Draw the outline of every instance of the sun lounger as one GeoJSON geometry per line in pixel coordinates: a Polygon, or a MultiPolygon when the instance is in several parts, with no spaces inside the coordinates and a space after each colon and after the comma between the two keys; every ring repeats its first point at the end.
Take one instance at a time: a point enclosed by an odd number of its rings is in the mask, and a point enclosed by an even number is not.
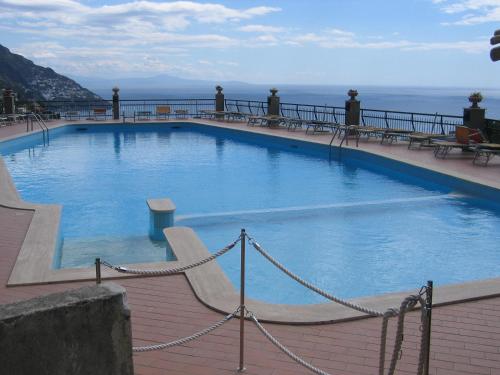
{"type": "Polygon", "coordinates": [[[208,110],[203,110],[201,111],[200,111],[202,118],[204,115],[206,119],[207,118],[215,120],[225,120],[226,116],[228,116],[231,112],[222,111],[208,110]]]}
{"type": "Polygon", "coordinates": [[[64,114],[64,118],[68,120],[75,120],[79,119],[79,112],[77,111],[66,111],[64,114]]]}
{"type": "Polygon", "coordinates": [[[286,118],[285,123],[286,126],[288,131],[294,131],[298,129],[301,129],[302,127],[305,122],[304,120],[295,118],[286,118]]]}
{"type": "Polygon", "coordinates": [[[427,133],[416,132],[408,135],[409,140],[408,149],[419,149],[423,147],[436,147],[436,141],[444,141],[450,138],[450,135],[443,134],[427,133]]]}
{"type": "Polygon", "coordinates": [[[244,120],[248,117],[252,115],[247,113],[235,111],[231,111],[229,115],[230,118],[235,121],[238,120],[244,120]]]}
{"type": "Polygon", "coordinates": [[[362,136],[366,136],[368,140],[369,138],[373,137],[379,136],[388,130],[388,128],[381,128],[369,126],[358,125],[334,124],[335,128],[334,137],[338,135],[339,138],[341,138],[343,133],[343,138],[342,143],[345,141],[347,145],[349,137],[351,138],[355,138],[357,147],[359,145],[359,141],[362,136]]]}
{"type": "Polygon", "coordinates": [[[400,138],[405,138],[409,136],[413,131],[404,129],[397,129],[389,128],[382,131],[380,131],[381,139],[381,144],[391,144],[396,141],[400,138]]]}
{"type": "Polygon", "coordinates": [[[159,118],[167,119],[170,115],[171,113],[171,109],[170,106],[166,105],[160,105],[156,107],[156,116],[157,120],[159,118]]]}
{"type": "Polygon", "coordinates": [[[313,134],[320,133],[330,132],[333,127],[333,123],[327,121],[315,120],[312,120],[308,121],[304,121],[307,127],[306,130],[306,135],[311,127],[312,129],[313,134]]]}
{"type": "Polygon", "coordinates": [[[486,166],[492,157],[496,155],[500,155],[500,144],[490,143],[480,143],[475,145],[474,149],[475,153],[473,161],[473,164],[478,165],[486,166]]]}
{"type": "Polygon", "coordinates": [[[185,109],[178,109],[174,111],[176,117],[179,118],[187,118],[189,111],[185,109]]]}
{"type": "Polygon", "coordinates": [[[481,132],[477,129],[473,129],[466,127],[462,126],[458,126],[455,133],[456,141],[436,141],[435,146],[434,153],[435,157],[444,159],[448,154],[450,150],[457,148],[463,151],[467,150],[471,150],[476,144],[485,142],[485,139],[481,132]]]}
{"type": "Polygon", "coordinates": [[[255,125],[271,127],[278,127],[281,125],[286,125],[287,118],[286,117],[278,116],[270,115],[272,116],[249,116],[248,119],[247,125],[250,126],[255,126],[255,125]]]}
{"type": "Polygon", "coordinates": [[[10,125],[10,122],[9,122],[7,117],[0,117],[0,127],[4,127],[5,126],[10,125]]]}
{"type": "Polygon", "coordinates": [[[106,108],[93,108],[92,111],[92,115],[91,119],[97,120],[100,118],[105,120],[107,111],[106,108]]]}
{"type": "Polygon", "coordinates": [[[138,112],[134,112],[134,123],[136,120],[139,121],[150,120],[151,116],[151,111],[136,111],[138,112]]]}
{"type": "Polygon", "coordinates": [[[199,112],[205,116],[211,119],[226,120],[230,121],[243,120],[246,118],[252,116],[246,113],[233,111],[221,111],[207,110],[203,110],[199,112]]]}

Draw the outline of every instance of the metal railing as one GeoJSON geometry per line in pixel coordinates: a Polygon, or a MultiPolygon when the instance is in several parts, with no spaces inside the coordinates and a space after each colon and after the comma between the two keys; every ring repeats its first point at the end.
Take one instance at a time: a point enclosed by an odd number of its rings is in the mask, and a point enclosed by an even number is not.
{"type": "MultiPolygon", "coordinates": [[[[215,105],[215,99],[155,99],[141,100],[120,100],[119,109],[119,113],[121,117],[132,118],[137,114],[141,114],[146,117],[156,116],[158,107],[163,106],[168,106],[170,110],[167,116],[178,117],[199,117],[202,110],[212,110],[215,105]]],[[[98,117],[109,119],[113,117],[113,105],[111,100],[100,100],[98,101],[42,101],[38,102],[44,112],[58,114],[59,117],[69,119],[96,119],[96,110],[100,111],[98,117]]]]}
{"type": "Polygon", "coordinates": [[[59,118],[72,119],[89,119],[95,117],[94,111],[95,109],[102,110],[106,110],[102,116],[106,118],[112,118],[112,101],[101,100],[87,101],[82,100],[80,101],[39,101],[38,103],[41,109],[40,113],[52,114],[59,118]]]}
{"type": "Polygon", "coordinates": [[[169,111],[168,115],[162,112],[162,115],[173,117],[197,117],[201,116],[202,111],[213,110],[215,106],[215,99],[153,99],[149,100],[120,100],[120,116],[127,118],[132,118],[140,114],[146,118],[149,116],[154,118],[158,113],[158,107],[168,107],[169,111]]]}
{"type": "Polygon", "coordinates": [[[237,112],[253,116],[263,116],[267,114],[268,106],[266,102],[252,100],[226,99],[225,102],[225,107],[226,111],[233,112],[237,112]]]}
{"type": "Polygon", "coordinates": [[[456,126],[463,125],[463,116],[446,115],[437,113],[433,114],[425,113],[408,112],[366,109],[360,109],[361,125],[404,130],[426,133],[436,134],[447,134],[454,133],[456,126]]]}
{"type": "Polygon", "coordinates": [[[493,143],[500,143],[500,120],[488,119],[486,119],[485,129],[486,135],[489,141],[493,143]]]}
{"type": "MultiPolygon", "coordinates": [[[[425,113],[370,109],[360,109],[360,125],[392,129],[398,129],[425,133],[444,134],[454,134],[455,127],[463,124],[463,118],[459,116],[434,113],[425,113]]],[[[168,118],[186,117],[203,117],[203,111],[215,110],[215,98],[201,98],[199,99],[171,99],[121,100],[119,106],[119,113],[122,118],[134,118],[138,115],[144,119],[159,118],[158,107],[168,107],[168,118]]],[[[97,119],[97,111],[101,118],[112,118],[112,100],[96,100],[94,101],[38,101],[38,108],[32,112],[42,113],[43,118],[51,117],[70,119],[97,119]]],[[[346,111],[344,107],[321,105],[313,105],[283,102],[280,107],[280,114],[284,117],[306,121],[321,121],[336,124],[346,124],[346,111]]],[[[229,112],[236,112],[251,116],[262,116],[267,114],[268,108],[268,103],[264,101],[233,99],[225,99],[225,110],[229,112]]],[[[487,122],[494,124],[496,130],[498,123],[494,120],[487,120],[487,122]]]]}
{"type": "MultiPolygon", "coordinates": [[[[424,113],[369,109],[360,109],[360,125],[377,127],[382,128],[406,130],[425,133],[444,134],[450,134],[454,133],[456,126],[463,125],[463,116],[448,115],[436,113],[424,113]]],[[[341,107],[322,105],[313,105],[290,103],[285,102],[280,105],[281,116],[296,119],[308,121],[319,121],[328,122],[336,124],[345,124],[346,120],[346,112],[345,108],[341,107]]],[[[245,113],[250,115],[261,116],[267,114],[267,110],[268,106],[267,102],[259,101],[225,99],[225,107],[227,111],[231,111],[245,113]]]]}

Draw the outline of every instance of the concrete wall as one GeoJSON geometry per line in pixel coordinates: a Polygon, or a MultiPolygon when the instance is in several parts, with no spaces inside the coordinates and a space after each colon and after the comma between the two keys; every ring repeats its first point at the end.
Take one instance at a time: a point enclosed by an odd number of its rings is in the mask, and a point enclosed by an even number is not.
{"type": "Polygon", "coordinates": [[[0,373],[7,375],[114,375],[133,375],[130,315],[126,302],[125,290],[116,284],[108,283],[97,286],[91,286],[8,305],[0,305],[0,373]]]}

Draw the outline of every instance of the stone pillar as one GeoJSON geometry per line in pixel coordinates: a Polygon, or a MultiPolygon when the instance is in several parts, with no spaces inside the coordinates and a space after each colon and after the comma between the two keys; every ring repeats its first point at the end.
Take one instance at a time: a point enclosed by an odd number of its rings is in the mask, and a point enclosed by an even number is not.
{"type": "MultiPolygon", "coordinates": [[[[223,87],[217,84],[216,88],[217,92],[215,96],[215,111],[219,112],[223,112],[225,109],[225,100],[223,91],[223,87]]],[[[224,120],[224,114],[218,114],[217,113],[216,118],[224,120]]]]}
{"type": "Polygon", "coordinates": [[[225,110],[225,100],[222,86],[218,85],[216,88],[217,92],[215,96],[215,111],[216,111],[220,112],[225,110]]]}
{"type": "Polygon", "coordinates": [[[153,240],[160,241],[165,239],[163,233],[163,229],[174,226],[174,214],[176,207],[170,199],[166,198],[167,199],[148,199],[147,202],[150,212],[150,220],[149,237],[153,240]]]}
{"type": "Polygon", "coordinates": [[[3,99],[4,113],[7,114],[15,114],[15,94],[12,89],[7,88],[3,90],[3,99]]]}
{"type": "Polygon", "coordinates": [[[105,283],[32,299],[7,305],[0,305],[0,361],[2,374],[31,375],[84,375],[95,374],[118,375],[133,375],[130,312],[126,304],[125,290],[116,284],[105,283]]]}
{"type": "Polygon", "coordinates": [[[270,88],[271,95],[267,97],[268,109],[267,115],[270,116],[280,116],[280,97],[276,95],[279,89],[273,88],[271,90],[270,88]]]}
{"type": "Polygon", "coordinates": [[[119,120],[119,106],[120,108],[119,101],[119,96],[118,91],[119,93],[119,88],[117,87],[115,87],[112,89],[113,93],[112,99],[113,107],[113,119],[115,120],[119,120]]]}
{"type": "Polygon", "coordinates": [[[347,94],[351,98],[345,102],[345,125],[360,125],[360,101],[355,98],[358,96],[357,90],[350,89],[347,94]]]}
{"type": "Polygon", "coordinates": [[[484,130],[485,126],[485,116],[486,108],[481,108],[477,105],[483,100],[482,95],[478,92],[471,94],[468,99],[473,104],[468,108],[464,108],[463,119],[464,125],[470,128],[474,128],[484,130]]]}

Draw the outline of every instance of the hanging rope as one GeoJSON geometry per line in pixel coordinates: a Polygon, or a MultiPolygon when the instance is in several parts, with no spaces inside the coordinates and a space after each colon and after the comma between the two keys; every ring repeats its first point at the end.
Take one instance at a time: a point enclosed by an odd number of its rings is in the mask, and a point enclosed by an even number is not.
{"type": "Polygon", "coordinates": [[[232,313],[228,315],[223,319],[217,322],[211,326],[190,336],[185,337],[168,343],[159,344],[147,346],[139,347],[133,347],[133,352],[143,352],[159,350],[170,348],[175,346],[182,345],[199,338],[209,333],[218,328],[227,322],[235,316],[239,310],[239,308],[232,313]]]}
{"type": "Polygon", "coordinates": [[[224,254],[233,248],[241,240],[241,236],[233,242],[210,256],[199,261],[191,264],[176,268],[170,269],[152,270],[129,269],[122,266],[116,266],[109,263],[105,261],[101,261],[101,264],[120,273],[133,274],[155,276],[160,276],[176,274],[180,273],[185,271],[202,265],[211,261],[224,254]]]}
{"type": "MultiPolygon", "coordinates": [[[[268,253],[252,238],[247,233],[247,237],[250,243],[256,250],[281,271],[305,287],[330,300],[357,311],[376,317],[382,317],[382,324],[380,344],[379,369],[379,375],[383,375],[385,371],[385,361],[388,321],[392,317],[398,316],[397,331],[396,333],[394,347],[388,372],[388,375],[393,375],[400,355],[403,338],[404,324],[405,315],[419,303],[421,307],[422,315],[421,319],[424,326],[426,323],[425,304],[421,296],[425,293],[425,288],[422,288],[419,294],[406,297],[401,304],[400,308],[389,308],[384,313],[344,300],[329,293],[304,280],[289,270],[283,265],[276,260],[268,253]]],[[[425,350],[427,350],[425,337],[422,334],[417,375],[421,375],[423,371],[425,350]]]]}
{"type": "MultiPolygon", "coordinates": [[[[304,280],[297,275],[292,272],[285,267],[276,260],[261,247],[257,242],[247,235],[250,243],[255,249],[274,265],[283,272],[296,281],[305,287],[328,299],[332,301],[353,309],[360,312],[373,316],[382,317],[385,313],[380,312],[369,308],[364,307],[342,299],[331,294],[323,290],[304,280]]],[[[397,311],[392,309],[387,310],[390,311],[397,311]]]]}
{"type": "Polygon", "coordinates": [[[310,370],[315,373],[319,375],[330,375],[330,374],[320,369],[305,361],[301,358],[292,352],[282,344],[275,338],[264,328],[253,314],[250,315],[251,320],[255,323],[257,327],[264,335],[267,339],[288,356],[296,362],[310,370]]]}

